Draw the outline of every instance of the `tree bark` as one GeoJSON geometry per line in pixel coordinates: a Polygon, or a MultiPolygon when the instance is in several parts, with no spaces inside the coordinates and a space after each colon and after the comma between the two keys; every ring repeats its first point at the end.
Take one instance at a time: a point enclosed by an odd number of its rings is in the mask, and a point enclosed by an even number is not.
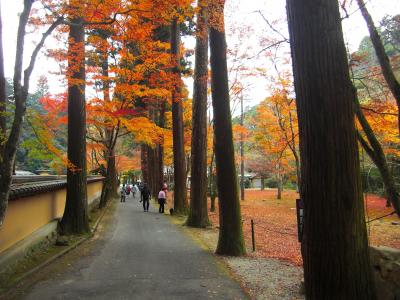
{"type": "MultiPolygon", "coordinates": [[[[118,130],[116,126],[112,126],[107,119],[106,122],[107,125],[105,129],[105,141],[104,145],[106,148],[105,152],[105,156],[107,163],[106,173],[106,177],[103,183],[102,191],[99,205],[99,209],[105,207],[110,198],[118,196],[118,189],[117,174],[115,156],[115,147],[118,137],[118,130]]],[[[110,92],[109,75],[108,55],[107,51],[101,51],[102,66],[103,86],[103,95],[105,104],[111,102],[110,92]]]]}
{"type": "Polygon", "coordinates": [[[215,208],[216,190],[216,186],[215,177],[213,172],[214,156],[214,150],[213,150],[211,158],[211,162],[209,168],[209,187],[210,205],[210,210],[211,212],[215,212],[215,208]]]}
{"type": "Polygon", "coordinates": [[[277,178],[277,199],[280,200],[281,200],[282,196],[282,177],[280,173],[278,173],[277,178]]]}
{"type": "MultiPolygon", "coordinates": [[[[395,209],[398,216],[400,216],[400,201],[398,191],[397,191],[393,177],[389,169],[384,152],[372,129],[369,124],[362,111],[359,103],[358,98],[355,98],[355,112],[361,126],[367,138],[368,142],[364,139],[360,133],[357,134],[357,137],[361,145],[367,153],[377,167],[380,173],[384,186],[386,192],[387,200],[392,204],[395,209]]],[[[353,92],[356,93],[355,87],[353,92]]]]}
{"type": "Polygon", "coordinates": [[[302,245],[302,253],[304,265],[305,290],[307,299],[376,299],[370,266],[359,165],[353,105],[354,97],[342,32],[338,1],[334,0],[317,1],[309,0],[287,0],[287,9],[293,66],[300,137],[301,181],[300,195],[304,202],[304,221],[302,245]]]}
{"type": "MultiPolygon", "coordinates": [[[[108,173],[110,177],[110,192],[112,197],[118,197],[118,191],[119,187],[117,177],[116,163],[115,154],[115,147],[117,142],[119,129],[120,127],[119,122],[118,125],[106,130],[107,146],[109,153],[108,152],[107,169],[108,173]]],[[[102,65],[102,74],[106,80],[103,80],[103,89],[104,99],[105,103],[111,102],[110,92],[109,73],[108,53],[106,49],[106,51],[102,53],[103,58],[102,65]]]]}
{"type": "Polygon", "coordinates": [[[117,171],[116,164],[116,158],[115,149],[113,149],[110,154],[109,161],[109,165],[108,165],[111,181],[111,196],[113,197],[117,197],[118,193],[118,188],[119,188],[117,171]]]}
{"type": "Polygon", "coordinates": [[[300,165],[300,161],[299,156],[297,152],[296,137],[294,130],[292,113],[291,113],[289,109],[289,121],[291,136],[291,143],[290,148],[295,159],[296,173],[296,190],[298,193],[300,185],[301,181],[300,165]]]}
{"type": "Polygon", "coordinates": [[[198,227],[205,227],[209,224],[207,202],[207,94],[208,72],[208,12],[207,1],[203,0],[198,0],[197,26],[195,56],[194,85],[192,119],[191,161],[191,178],[190,201],[190,207],[189,216],[187,222],[187,226],[198,227]]]}
{"type": "Polygon", "coordinates": [[[85,48],[84,44],[85,38],[83,19],[79,17],[72,19],[70,27],[68,50],[68,152],[68,160],[71,165],[68,167],[67,176],[67,191],[66,204],[64,214],[60,223],[61,234],[79,234],[89,232],[87,194],[86,154],[86,119],[85,96],[85,48]]]}
{"type": "MultiPolygon", "coordinates": [[[[244,140],[243,133],[241,133],[240,142],[240,153],[241,163],[240,167],[241,175],[240,183],[241,195],[241,200],[244,201],[245,199],[245,187],[244,168],[244,140]]],[[[243,101],[243,94],[241,97],[241,114],[240,123],[243,128],[244,122],[243,101]]]]}
{"type": "Polygon", "coordinates": [[[180,65],[180,55],[179,51],[180,45],[179,28],[177,19],[174,19],[171,25],[171,37],[170,41],[172,62],[174,66],[173,72],[176,78],[172,92],[172,104],[173,138],[173,150],[174,172],[174,211],[177,213],[187,213],[186,179],[185,154],[184,149],[184,138],[183,115],[182,100],[180,94],[181,88],[180,65]]]}
{"type": "Polygon", "coordinates": [[[148,174],[148,178],[147,185],[151,193],[151,195],[154,195],[155,183],[155,178],[158,176],[156,176],[154,167],[155,163],[155,149],[150,147],[151,146],[147,146],[147,158],[148,162],[147,166],[148,170],[147,169],[148,174]]]}
{"type": "Polygon", "coordinates": [[[212,99],[214,118],[214,136],[218,194],[220,219],[219,238],[216,253],[223,255],[241,256],[246,253],[245,245],[243,235],[241,213],[237,177],[235,165],[229,94],[227,65],[226,54],[226,42],[224,28],[224,7],[225,1],[212,1],[212,5],[210,11],[212,18],[218,24],[213,24],[210,29],[210,44],[211,60],[212,82],[212,99]]]}
{"type": "Polygon", "coordinates": [[[295,155],[296,176],[296,192],[299,192],[301,181],[301,177],[300,164],[300,160],[297,153],[295,155]]]}
{"type": "Polygon", "coordinates": [[[159,177],[160,179],[159,172],[159,161],[158,163],[159,156],[158,149],[158,145],[154,146],[156,147],[150,149],[152,154],[151,157],[151,169],[150,173],[152,176],[150,189],[153,196],[153,197],[156,196],[161,188],[161,186],[159,186],[159,177]]]}
{"type": "Polygon", "coordinates": [[[261,185],[260,189],[263,190],[265,189],[265,178],[263,177],[261,177],[261,185]]]}
{"type": "Polygon", "coordinates": [[[113,149],[111,150],[106,151],[107,162],[106,177],[103,183],[102,191],[100,199],[99,208],[104,208],[111,197],[117,197],[118,193],[118,187],[117,174],[115,156],[115,152],[113,149]]]}
{"type": "Polygon", "coordinates": [[[144,144],[142,144],[141,147],[141,162],[142,180],[143,182],[147,183],[149,182],[148,165],[148,151],[147,153],[148,146],[144,144]]]}
{"type": "Polygon", "coordinates": [[[215,202],[217,194],[216,187],[216,179],[214,174],[212,174],[210,180],[211,178],[211,185],[210,200],[211,204],[210,205],[210,210],[211,212],[215,212],[216,209],[215,202]]]}
{"type": "Polygon", "coordinates": [[[0,228],[3,222],[8,204],[9,191],[11,183],[12,175],[9,169],[9,165],[5,159],[4,152],[4,147],[6,139],[6,98],[7,99],[5,82],[4,65],[3,45],[2,38],[2,26],[1,7],[0,10],[0,228]]]}
{"type": "MultiPolygon", "coordinates": [[[[158,183],[158,190],[159,188],[160,190],[163,185],[164,181],[164,135],[162,139],[162,140],[158,146],[158,176],[159,174],[158,183]]],[[[165,117],[166,103],[163,101],[161,104],[159,122],[159,127],[164,129],[165,125],[165,117]]]]}
{"type": "Polygon", "coordinates": [[[5,141],[6,131],[6,118],[5,114],[6,110],[6,100],[7,96],[6,91],[6,81],[4,71],[4,66],[3,43],[2,39],[3,34],[1,10],[1,5],[0,7],[0,161],[1,163],[1,159],[3,147],[3,142],[5,141]]]}
{"type": "Polygon", "coordinates": [[[357,0],[358,5],[369,30],[371,42],[375,50],[376,55],[382,70],[382,73],[386,81],[391,92],[395,98],[397,104],[398,110],[398,123],[399,135],[400,133],[400,82],[397,80],[392,68],[390,61],[378,32],[374,24],[373,20],[366,7],[364,0],[357,0]]]}

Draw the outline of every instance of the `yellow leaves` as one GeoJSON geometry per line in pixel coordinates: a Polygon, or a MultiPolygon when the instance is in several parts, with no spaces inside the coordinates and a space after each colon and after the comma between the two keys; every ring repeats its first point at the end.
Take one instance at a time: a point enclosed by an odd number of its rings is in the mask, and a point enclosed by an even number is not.
{"type": "Polygon", "coordinates": [[[232,129],[233,131],[234,137],[234,141],[236,142],[240,142],[241,140],[245,141],[248,139],[250,132],[246,127],[239,124],[234,124],[232,129]]]}
{"type": "Polygon", "coordinates": [[[250,124],[254,127],[251,138],[263,155],[268,157],[271,172],[288,172],[293,170],[294,160],[294,156],[293,151],[297,151],[298,139],[297,117],[295,103],[294,99],[288,97],[285,90],[280,90],[276,89],[273,95],[259,104],[256,115],[250,124]]]}
{"type": "Polygon", "coordinates": [[[35,111],[29,109],[27,116],[28,123],[30,124],[36,136],[37,140],[47,152],[53,154],[56,159],[53,159],[50,163],[54,169],[61,170],[63,166],[69,168],[67,169],[75,170],[76,168],[72,163],[68,161],[67,157],[63,150],[59,148],[55,145],[56,136],[57,132],[53,132],[51,127],[48,127],[49,122],[46,122],[48,116],[41,115],[35,111]]]}
{"type": "Polygon", "coordinates": [[[154,123],[145,117],[137,117],[130,119],[120,118],[121,123],[127,130],[133,134],[134,140],[138,143],[144,143],[149,145],[154,146],[162,141],[163,134],[163,130],[154,123]]]}
{"type": "Polygon", "coordinates": [[[164,145],[163,143],[164,149],[164,164],[165,166],[169,166],[173,165],[173,143],[172,130],[164,130],[164,145]]]}
{"type": "MultiPolygon", "coordinates": [[[[376,136],[382,145],[383,148],[386,155],[390,155],[400,157],[400,151],[397,146],[400,142],[398,132],[398,126],[397,107],[394,102],[386,101],[375,101],[371,100],[368,102],[366,102],[361,105],[362,110],[374,132],[376,136]]],[[[360,126],[357,121],[357,127],[361,130],[360,126]]],[[[359,131],[362,133],[362,130],[359,131]]]]}

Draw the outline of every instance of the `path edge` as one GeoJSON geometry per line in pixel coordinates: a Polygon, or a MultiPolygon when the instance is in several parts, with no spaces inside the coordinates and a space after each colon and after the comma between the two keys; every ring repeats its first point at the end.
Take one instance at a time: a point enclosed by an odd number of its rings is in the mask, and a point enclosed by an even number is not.
{"type": "MultiPolygon", "coordinates": [[[[204,241],[189,229],[194,228],[202,231],[202,228],[191,227],[186,225],[186,221],[182,224],[174,222],[174,218],[177,219],[177,216],[172,216],[168,214],[164,214],[165,217],[169,217],[169,222],[180,230],[189,238],[196,244],[200,244],[200,248],[204,251],[210,254],[211,256],[218,265],[219,268],[223,266],[224,270],[229,277],[231,279],[239,285],[243,292],[248,298],[248,299],[253,300],[257,298],[252,294],[249,289],[243,281],[241,276],[235,272],[229,264],[226,259],[228,256],[217,255],[211,247],[204,241]]],[[[180,217],[184,217],[181,214],[180,217]]]]}
{"type": "Polygon", "coordinates": [[[60,252],[49,258],[35,267],[31,269],[15,280],[15,281],[4,293],[0,294],[0,298],[7,295],[11,290],[17,286],[22,282],[28,277],[34,274],[57,260],[78,247],[78,246],[92,238],[97,230],[98,227],[106,212],[108,211],[112,201],[116,199],[113,198],[109,201],[91,229],[89,235],[81,238],[73,244],[60,252]]]}

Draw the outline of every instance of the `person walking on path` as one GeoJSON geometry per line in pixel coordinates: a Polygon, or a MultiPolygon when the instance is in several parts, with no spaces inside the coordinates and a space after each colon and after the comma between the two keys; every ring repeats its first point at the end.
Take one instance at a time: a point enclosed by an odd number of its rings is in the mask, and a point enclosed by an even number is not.
{"type": "Polygon", "coordinates": [[[133,197],[134,199],[136,195],[139,190],[136,182],[133,186],[132,191],[133,197]]]}
{"type": "Polygon", "coordinates": [[[123,184],[120,191],[121,199],[120,197],[120,202],[125,202],[126,200],[126,189],[125,184],[123,184]]]}
{"type": "Polygon", "coordinates": [[[146,184],[147,183],[144,183],[141,192],[141,198],[140,202],[143,202],[143,208],[145,212],[148,212],[149,206],[150,191],[146,184]]]}
{"type": "Polygon", "coordinates": [[[165,199],[167,199],[168,186],[166,182],[164,182],[161,191],[162,189],[165,193],[165,199]]]}
{"type": "Polygon", "coordinates": [[[164,208],[166,200],[166,188],[163,187],[159,193],[158,196],[159,209],[159,213],[164,213],[164,208]]]}

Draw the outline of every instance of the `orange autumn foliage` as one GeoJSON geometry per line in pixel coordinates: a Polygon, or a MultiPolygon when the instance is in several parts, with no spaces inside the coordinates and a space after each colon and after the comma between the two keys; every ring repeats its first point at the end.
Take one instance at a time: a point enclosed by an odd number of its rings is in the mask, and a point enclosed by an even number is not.
{"type": "MultiPolygon", "coordinates": [[[[88,148],[88,158],[93,150],[100,154],[106,150],[105,134],[106,130],[122,134],[129,133],[136,143],[144,143],[153,146],[166,140],[167,130],[159,128],[150,116],[149,111],[158,107],[162,101],[170,104],[172,86],[176,84],[176,79],[171,74],[171,58],[169,52],[169,43],[155,39],[155,32],[159,27],[168,25],[174,17],[181,21],[193,15],[192,1],[183,0],[127,2],[119,0],[101,1],[71,1],[65,6],[58,1],[43,0],[46,6],[56,15],[67,15],[67,22],[75,17],[82,17],[89,34],[87,39],[86,56],[90,64],[86,66],[87,79],[86,86],[92,87],[97,94],[87,99],[87,118],[88,132],[91,138],[88,148]],[[109,99],[99,96],[107,82],[109,89],[109,99]],[[104,76],[101,62],[108,59],[108,75],[104,76]]],[[[60,62],[61,72],[68,77],[74,71],[74,64],[68,66],[64,63],[68,58],[65,49],[50,49],[49,53],[60,62]]],[[[63,26],[59,31],[57,37],[65,47],[67,26],[63,26]]],[[[56,105],[49,102],[46,108],[49,114],[56,115],[56,105]]],[[[66,119],[65,115],[53,118],[65,124],[66,119]]],[[[186,131],[186,140],[190,141],[189,131],[186,131]]],[[[98,163],[105,163],[104,159],[98,157],[98,163]]],[[[71,61],[82,59],[79,57],[71,57],[71,61]]],[[[36,20],[31,22],[40,25],[40,21],[36,20]]],[[[70,55],[74,55],[74,51],[70,51],[70,55]]]]}
{"type": "Polygon", "coordinates": [[[295,109],[295,103],[294,99],[290,99],[284,90],[275,90],[274,94],[259,104],[257,108],[255,117],[250,121],[254,129],[251,135],[252,140],[261,155],[265,157],[264,164],[265,162],[264,171],[274,174],[279,173],[287,175],[295,170],[293,151],[297,151],[298,139],[297,118],[295,109]]]}

